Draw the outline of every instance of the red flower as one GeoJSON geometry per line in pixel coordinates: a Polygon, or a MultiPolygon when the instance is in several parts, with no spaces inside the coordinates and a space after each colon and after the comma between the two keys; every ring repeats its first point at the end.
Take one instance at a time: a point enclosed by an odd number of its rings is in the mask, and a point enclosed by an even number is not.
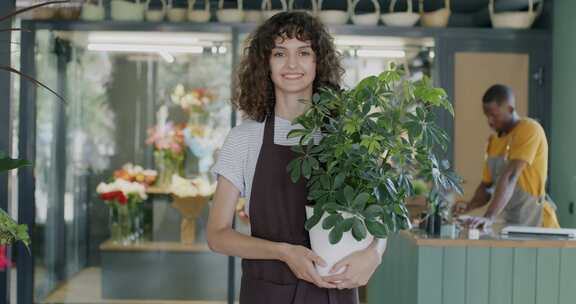
{"type": "Polygon", "coordinates": [[[102,193],[99,198],[105,201],[116,200],[122,205],[128,204],[127,203],[128,199],[125,194],[121,191],[112,191],[114,192],[110,192],[102,193]]]}
{"type": "Polygon", "coordinates": [[[12,266],[12,262],[6,257],[6,246],[0,246],[0,270],[3,270],[7,268],[12,266]]]}

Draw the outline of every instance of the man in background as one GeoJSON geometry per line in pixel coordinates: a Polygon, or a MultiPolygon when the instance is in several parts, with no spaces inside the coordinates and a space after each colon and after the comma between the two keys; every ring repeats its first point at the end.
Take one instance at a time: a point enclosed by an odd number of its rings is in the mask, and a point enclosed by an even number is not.
{"type": "Polygon", "coordinates": [[[548,146],[545,132],[539,123],[531,118],[520,118],[515,109],[515,98],[511,88],[498,84],[488,88],[483,97],[483,110],[490,128],[495,132],[489,138],[487,147],[482,180],[470,202],[455,204],[454,213],[464,213],[483,206],[490,203],[483,217],[471,217],[466,222],[470,228],[489,227],[497,217],[501,216],[506,226],[510,225],[552,227],[559,227],[553,204],[546,196],[545,187],[547,177],[548,159],[548,146]]]}

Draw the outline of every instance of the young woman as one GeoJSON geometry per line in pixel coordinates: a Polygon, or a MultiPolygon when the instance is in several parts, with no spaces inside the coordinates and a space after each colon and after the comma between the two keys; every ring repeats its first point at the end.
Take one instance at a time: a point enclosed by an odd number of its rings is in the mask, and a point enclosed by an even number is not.
{"type": "Polygon", "coordinates": [[[309,236],[304,227],[305,219],[305,206],[308,202],[305,179],[293,184],[286,169],[289,162],[297,156],[289,147],[298,143],[298,139],[287,139],[288,131],[299,126],[292,126],[291,122],[306,110],[313,94],[322,86],[338,87],[343,71],[331,37],[320,22],[306,13],[289,12],[277,14],[261,25],[251,36],[238,72],[234,102],[248,119],[230,131],[213,171],[218,177],[218,184],[210,214],[207,232],[209,246],[213,251],[243,258],[242,267],[243,271],[240,298],[241,304],[278,303],[319,304],[328,303],[351,304],[358,303],[356,287],[365,285],[380,263],[383,249],[376,240],[368,249],[354,253],[336,264],[331,271],[336,274],[321,278],[313,265],[326,263],[310,249],[309,236]],[[241,195],[247,199],[246,210],[250,221],[251,237],[240,233],[231,228],[237,202],[241,195]]]}

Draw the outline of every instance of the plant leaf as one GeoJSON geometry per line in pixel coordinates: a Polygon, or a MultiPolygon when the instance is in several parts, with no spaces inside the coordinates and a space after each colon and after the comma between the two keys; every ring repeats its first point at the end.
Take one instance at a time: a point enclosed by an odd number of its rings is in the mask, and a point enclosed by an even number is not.
{"type": "Polygon", "coordinates": [[[363,192],[359,194],[358,195],[354,200],[353,205],[354,208],[358,210],[363,210],[366,203],[370,197],[369,193],[363,192]]]}
{"type": "Polygon", "coordinates": [[[28,166],[32,165],[30,161],[9,158],[8,156],[1,156],[0,159],[0,172],[3,172],[23,167],[24,166],[28,166]]]}
{"type": "Polygon", "coordinates": [[[359,219],[354,217],[354,221],[352,230],[352,234],[354,238],[358,241],[360,241],[364,239],[367,235],[367,231],[365,226],[363,222],[359,219]]]}
{"type": "Polygon", "coordinates": [[[343,234],[342,226],[340,225],[338,225],[332,229],[329,234],[329,240],[331,244],[335,244],[339,242],[342,238],[343,234]]]}
{"type": "Polygon", "coordinates": [[[378,238],[386,238],[387,236],[387,228],[382,224],[378,222],[370,220],[366,220],[366,226],[369,232],[374,236],[378,238]]]}
{"type": "Polygon", "coordinates": [[[336,214],[332,214],[328,216],[323,220],[322,224],[322,228],[327,230],[335,226],[344,220],[341,214],[337,213],[336,214]]]}

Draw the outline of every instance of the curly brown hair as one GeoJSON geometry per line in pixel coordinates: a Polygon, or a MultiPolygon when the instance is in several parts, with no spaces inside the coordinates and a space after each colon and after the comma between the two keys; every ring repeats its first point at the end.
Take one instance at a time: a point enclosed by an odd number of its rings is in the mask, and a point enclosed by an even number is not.
{"type": "Polygon", "coordinates": [[[233,104],[243,112],[245,116],[253,120],[261,122],[274,111],[275,101],[274,85],[270,76],[269,59],[277,38],[291,39],[295,38],[302,41],[309,41],[316,56],[316,75],[313,85],[313,92],[318,92],[319,88],[324,87],[339,88],[344,71],[340,62],[340,56],[336,51],[332,37],[320,21],[304,12],[283,12],[275,15],[258,27],[248,38],[248,45],[244,50],[243,56],[236,73],[234,88],[233,104]]]}

